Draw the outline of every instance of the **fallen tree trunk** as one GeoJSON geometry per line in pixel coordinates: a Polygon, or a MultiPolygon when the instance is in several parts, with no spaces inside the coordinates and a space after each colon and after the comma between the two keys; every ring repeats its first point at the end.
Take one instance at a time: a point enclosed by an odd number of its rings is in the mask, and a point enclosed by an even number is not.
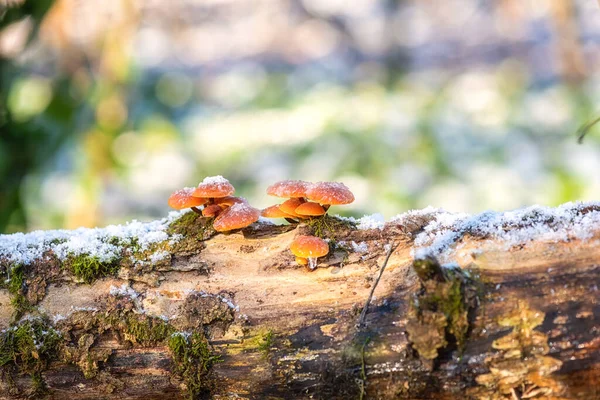
{"type": "Polygon", "coordinates": [[[0,294],[0,364],[3,373],[0,394],[3,398],[57,398],[84,399],[118,397],[123,399],[182,398],[360,398],[450,399],[460,396],[479,399],[528,398],[587,399],[600,398],[600,310],[597,297],[600,284],[600,207],[594,204],[568,205],[553,210],[537,207],[511,213],[486,213],[473,217],[428,209],[403,215],[383,225],[369,220],[354,222],[327,216],[299,226],[260,223],[232,234],[215,234],[207,220],[188,212],[126,235],[117,229],[26,235],[0,236],[0,264],[7,280],[0,294]],[[314,233],[329,239],[331,251],[313,272],[296,264],[288,248],[295,235],[314,233]],[[104,253],[95,252],[89,246],[75,247],[83,241],[93,241],[104,253]],[[117,257],[101,257],[107,252],[117,257]]]}

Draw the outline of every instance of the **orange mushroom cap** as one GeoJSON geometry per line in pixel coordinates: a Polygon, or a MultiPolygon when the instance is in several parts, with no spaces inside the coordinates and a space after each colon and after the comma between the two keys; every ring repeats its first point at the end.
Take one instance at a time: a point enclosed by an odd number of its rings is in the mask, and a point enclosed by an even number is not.
{"type": "Polygon", "coordinates": [[[290,246],[290,250],[296,257],[307,258],[316,258],[324,256],[329,253],[329,245],[324,240],[314,236],[301,236],[297,236],[290,246]]]}
{"type": "Polygon", "coordinates": [[[222,212],[214,221],[213,226],[215,230],[221,232],[244,228],[257,221],[260,216],[260,211],[257,209],[252,207],[246,203],[236,203],[222,212]]]}
{"type": "Polygon", "coordinates": [[[294,198],[305,197],[310,184],[309,182],[298,180],[285,180],[283,181],[277,182],[267,188],[267,194],[273,196],[287,198],[294,198]]]}
{"type": "Polygon", "coordinates": [[[223,211],[221,207],[219,205],[215,204],[212,204],[205,206],[203,210],[202,211],[202,216],[207,217],[214,217],[221,213],[223,211]]]}
{"type": "Polygon", "coordinates": [[[296,259],[295,259],[298,264],[302,265],[306,265],[308,264],[308,260],[306,258],[300,257],[296,257],[296,259]]]}
{"type": "Polygon", "coordinates": [[[268,218],[294,218],[294,216],[286,213],[282,211],[279,207],[279,205],[273,205],[262,210],[261,212],[261,216],[268,218]]]}
{"type": "Polygon", "coordinates": [[[213,198],[220,198],[232,195],[234,193],[235,189],[228,180],[223,177],[219,175],[218,176],[206,177],[198,186],[194,191],[192,195],[196,197],[213,198]]]}
{"type": "Polygon", "coordinates": [[[217,198],[215,199],[215,203],[223,207],[229,207],[237,203],[247,203],[246,199],[240,197],[230,196],[225,196],[227,197],[217,198]]]}
{"type": "Polygon", "coordinates": [[[192,196],[193,191],[194,193],[195,188],[188,187],[179,190],[175,192],[169,197],[168,202],[169,206],[175,209],[179,210],[187,208],[200,206],[204,204],[208,201],[206,198],[192,196]]]}
{"type": "Polygon", "coordinates": [[[304,202],[298,198],[291,198],[279,205],[279,209],[283,212],[290,215],[295,218],[302,218],[302,216],[296,213],[295,210],[297,208],[304,202]]]}
{"type": "Polygon", "coordinates": [[[316,216],[325,215],[326,211],[320,204],[313,202],[305,202],[298,206],[294,211],[297,214],[303,216],[316,216]]]}
{"type": "Polygon", "coordinates": [[[354,202],[354,196],[350,190],[342,182],[318,182],[310,187],[306,196],[308,199],[321,204],[335,205],[348,204],[354,202]]]}

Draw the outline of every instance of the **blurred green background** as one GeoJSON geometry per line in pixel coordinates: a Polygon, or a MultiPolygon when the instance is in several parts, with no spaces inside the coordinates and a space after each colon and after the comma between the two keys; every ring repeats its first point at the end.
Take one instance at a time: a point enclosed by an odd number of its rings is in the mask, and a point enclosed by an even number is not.
{"type": "Polygon", "coordinates": [[[532,204],[554,205],[571,200],[600,199],[600,134],[592,132],[580,146],[573,133],[600,110],[600,6],[593,0],[502,1],[448,0],[262,0],[258,1],[218,0],[144,1],[0,0],[0,232],[102,225],[136,219],[148,220],[166,215],[168,194],[184,186],[194,186],[207,175],[223,174],[258,208],[275,203],[263,193],[268,185],[280,179],[337,180],[345,182],[356,194],[356,203],[333,211],[357,216],[377,212],[389,217],[407,209],[432,205],[454,211],[504,210],[532,204]]]}

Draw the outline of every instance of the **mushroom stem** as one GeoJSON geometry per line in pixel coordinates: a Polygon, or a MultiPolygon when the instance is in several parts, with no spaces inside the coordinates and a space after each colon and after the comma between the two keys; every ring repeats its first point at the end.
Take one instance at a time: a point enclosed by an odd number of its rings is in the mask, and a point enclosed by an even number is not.
{"type": "Polygon", "coordinates": [[[286,221],[292,224],[298,224],[299,222],[300,221],[290,218],[285,218],[286,221]]]}
{"type": "Polygon", "coordinates": [[[190,207],[192,211],[193,211],[198,214],[202,215],[202,211],[196,207],[192,206],[193,207],[190,207]]]}
{"type": "Polygon", "coordinates": [[[331,205],[327,204],[323,204],[325,205],[322,205],[323,209],[327,212],[331,205]]]}

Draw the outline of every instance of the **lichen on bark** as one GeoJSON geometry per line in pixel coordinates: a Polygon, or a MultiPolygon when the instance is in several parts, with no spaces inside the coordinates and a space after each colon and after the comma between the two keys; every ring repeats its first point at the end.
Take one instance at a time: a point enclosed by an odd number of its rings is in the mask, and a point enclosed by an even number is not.
{"type": "Polygon", "coordinates": [[[413,347],[429,366],[433,368],[433,360],[437,358],[440,351],[452,343],[455,348],[462,352],[465,344],[469,326],[468,316],[470,310],[476,306],[476,289],[473,280],[469,274],[457,268],[443,268],[433,256],[423,259],[418,259],[413,262],[413,269],[419,278],[421,285],[420,290],[414,295],[408,314],[406,329],[413,347]]]}

